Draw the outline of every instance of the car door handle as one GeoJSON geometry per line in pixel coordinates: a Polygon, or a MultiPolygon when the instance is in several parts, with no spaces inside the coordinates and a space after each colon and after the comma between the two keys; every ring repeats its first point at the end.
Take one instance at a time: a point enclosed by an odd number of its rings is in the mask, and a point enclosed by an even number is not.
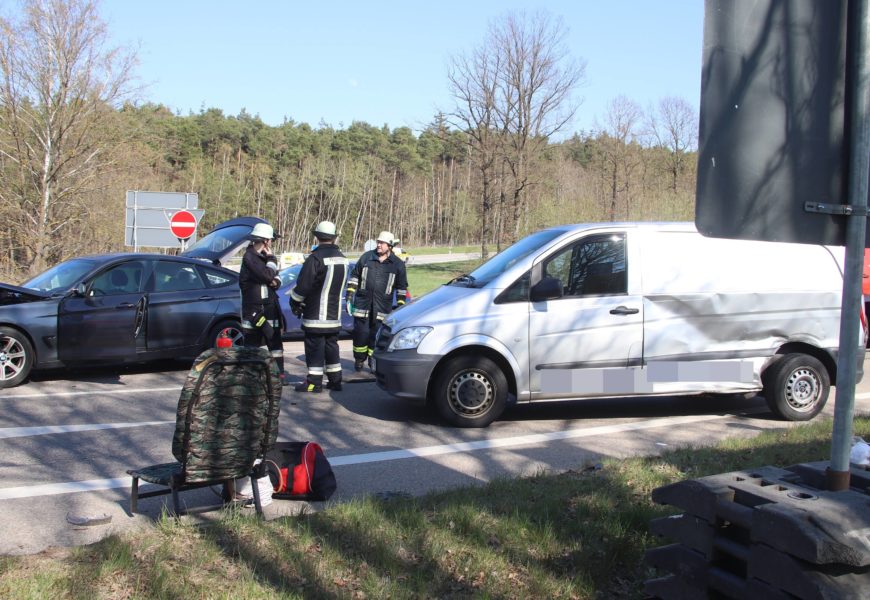
{"type": "Polygon", "coordinates": [[[125,302],[116,306],[117,309],[127,309],[132,308],[136,306],[136,304],[127,302],[125,302]]]}
{"type": "Polygon", "coordinates": [[[208,295],[204,295],[199,297],[199,300],[202,301],[212,300],[213,298],[212,296],[208,295]]]}
{"type": "Polygon", "coordinates": [[[637,314],[640,310],[636,308],[629,308],[625,306],[619,306],[609,311],[610,314],[619,315],[624,315],[637,314]]]}

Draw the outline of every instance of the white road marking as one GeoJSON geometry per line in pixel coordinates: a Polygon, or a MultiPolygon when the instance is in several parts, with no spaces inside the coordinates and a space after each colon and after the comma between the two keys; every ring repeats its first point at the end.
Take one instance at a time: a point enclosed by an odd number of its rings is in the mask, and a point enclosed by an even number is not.
{"type": "Polygon", "coordinates": [[[731,415],[707,415],[658,419],[618,425],[611,425],[538,434],[434,446],[343,456],[328,459],[332,466],[341,466],[408,458],[433,456],[495,448],[500,448],[532,444],[557,440],[571,439],[626,432],[657,427],[686,424],[721,419],[731,415]]]}
{"type": "Polygon", "coordinates": [[[169,424],[175,424],[175,420],[171,421],[160,421],[117,423],[45,426],[6,428],[0,428],[0,439],[56,434],[112,429],[118,429],[169,424]]]}
{"type": "Polygon", "coordinates": [[[171,391],[179,391],[183,388],[180,385],[175,387],[157,388],[116,389],[108,390],[99,389],[95,390],[66,392],[8,395],[0,395],[0,400],[15,399],[38,398],[61,397],[67,397],[89,395],[129,394],[171,391]]]}
{"type": "MultiPolygon", "coordinates": [[[[333,457],[328,458],[332,466],[344,466],[409,458],[433,456],[495,448],[501,448],[560,440],[595,436],[667,426],[682,425],[726,418],[734,415],[704,415],[655,419],[619,425],[611,425],[546,433],[434,446],[333,457]]],[[[131,478],[127,476],[118,478],[31,485],[7,488],[0,488],[0,500],[47,496],[69,493],[125,488],[131,485],[131,478]]]]}
{"type": "MultiPolygon", "coordinates": [[[[470,442],[333,457],[329,459],[332,466],[345,466],[400,459],[442,455],[486,449],[511,447],[551,441],[595,436],[668,426],[689,424],[726,418],[732,415],[703,415],[655,419],[631,423],[569,430],[544,434],[536,434],[470,442]]],[[[128,487],[131,481],[130,477],[34,485],[6,488],[0,488],[0,500],[34,497],[80,492],[116,489],[128,487]]],[[[108,424],[116,426],[136,426],[148,424],[167,424],[171,421],[126,424],[108,424]]],[[[855,395],[856,399],[870,399],[870,392],[855,395]]],[[[765,412],[764,408],[742,412],[746,414],[765,412]]],[[[33,429],[50,429],[50,427],[38,428],[10,428],[18,430],[33,429]]],[[[66,427],[82,427],[103,428],[99,425],[66,427]]],[[[158,390],[130,390],[126,392],[154,391],[158,390]]],[[[73,394],[94,393],[90,392],[74,392],[73,394]]],[[[0,438],[5,436],[0,429],[0,438]]]]}

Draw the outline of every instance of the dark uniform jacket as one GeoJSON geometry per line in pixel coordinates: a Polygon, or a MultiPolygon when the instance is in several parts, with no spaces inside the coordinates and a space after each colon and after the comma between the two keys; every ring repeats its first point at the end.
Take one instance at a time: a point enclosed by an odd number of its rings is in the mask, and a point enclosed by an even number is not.
{"type": "Polygon", "coordinates": [[[299,274],[295,287],[291,289],[290,296],[293,301],[304,304],[301,321],[303,329],[313,332],[324,333],[338,333],[341,325],[341,297],[347,274],[347,260],[336,244],[321,244],[314,249],[306,259],[299,274]]]}
{"type": "Polygon", "coordinates": [[[275,256],[262,254],[255,251],[253,245],[249,245],[243,256],[242,265],[240,269],[239,282],[242,298],[242,319],[249,321],[256,312],[264,311],[269,319],[280,319],[280,308],[276,290],[268,285],[277,275],[277,271],[267,266],[267,262],[277,262],[275,256]]]}
{"type": "Polygon", "coordinates": [[[362,255],[357,262],[348,282],[348,294],[353,294],[353,309],[351,314],[355,317],[366,318],[373,311],[377,320],[381,321],[393,310],[393,295],[395,291],[398,303],[403,304],[406,296],[408,287],[405,263],[392,253],[381,263],[375,251],[368,251],[362,255]]]}

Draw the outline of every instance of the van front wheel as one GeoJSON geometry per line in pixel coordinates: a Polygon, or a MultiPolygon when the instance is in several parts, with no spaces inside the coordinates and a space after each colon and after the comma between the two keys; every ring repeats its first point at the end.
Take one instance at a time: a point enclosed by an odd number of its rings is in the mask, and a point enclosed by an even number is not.
{"type": "Polygon", "coordinates": [[[458,356],[448,361],[440,370],[433,387],[433,401],[440,415],[451,424],[460,427],[486,427],[501,415],[505,407],[507,395],[507,382],[504,374],[494,362],[486,357],[466,356],[458,356]]]}
{"type": "Polygon", "coordinates": [[[783,419],[790,421],[807,421],[816,416],[825,407],[830,389],[830,377],[824,366],[814,357],[798,353],[793,353],[784,356],[766,370],[763,376],[764,394],[769,407],[774,414],[783,419]]]}

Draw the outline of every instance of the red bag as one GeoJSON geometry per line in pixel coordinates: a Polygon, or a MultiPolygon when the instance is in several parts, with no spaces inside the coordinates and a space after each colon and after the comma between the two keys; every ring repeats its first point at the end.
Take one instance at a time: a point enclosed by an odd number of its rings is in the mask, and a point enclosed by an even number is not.
{"type": "Polygon", "coordinates": [[[320,446],[313,442],[279,442],[266,454],[265,461],[274,488],[273,498],[284,499],[326,500],[333,494],[337,487],[334,473],[320,446]]]}

